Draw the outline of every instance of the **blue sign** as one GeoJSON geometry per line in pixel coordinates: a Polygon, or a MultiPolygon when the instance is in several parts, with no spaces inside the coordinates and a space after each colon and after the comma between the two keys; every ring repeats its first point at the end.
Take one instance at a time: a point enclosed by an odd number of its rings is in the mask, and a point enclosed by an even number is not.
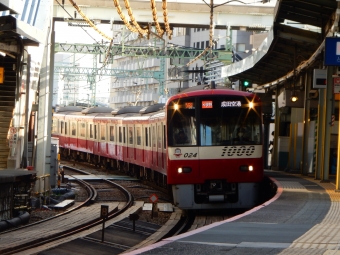
{"type": "Polygon", "coordinates": [[[340,37],[326,37],[325,42],[325,50],[324,65],[327,66],[340,66],[340,37]]]}

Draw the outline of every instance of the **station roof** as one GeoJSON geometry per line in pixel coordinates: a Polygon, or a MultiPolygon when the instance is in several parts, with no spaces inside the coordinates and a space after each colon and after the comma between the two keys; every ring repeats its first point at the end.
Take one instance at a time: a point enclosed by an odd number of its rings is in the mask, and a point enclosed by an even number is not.
{"type": "Polygon", "coordinates": [[[22,37],[23,39],[24,46],[38,46],[39,44],[40,43],[44,41],[43,38],[43,32],[40,30],[10,15],[6,16],[1,16],[0,19],[0,37],[1,41],[5,41],[11,38],[13,38],[22,37]]]}
{"type": "Polygon", "coordinates": [[[0,183],[10,183],[17,182],[25,180],[27,181],[36,176],[36,172],[34,171],[23,170],[17,169],[7,169],[5,170],[1,170],[0,173],[0,183]]]}
{"type": "Polygon", "coordinates": [[[274,12],[274,23],[266,38],[258,49],[250,56],[238,62],[222,68],[222,77],[229,77],[230,80],[248,80],[254,84],[260,85],[267,84],[273,81],[291,77],[294,70],[302,63],[306,62],[316,53],[333,24],[337,7],[337,0],[298,0],[294,1],[288,0],[282,0],[277,2],[274,12]],[[306,26],[318,28],[320,32],[311,31],[306,29],[306,26]]]}

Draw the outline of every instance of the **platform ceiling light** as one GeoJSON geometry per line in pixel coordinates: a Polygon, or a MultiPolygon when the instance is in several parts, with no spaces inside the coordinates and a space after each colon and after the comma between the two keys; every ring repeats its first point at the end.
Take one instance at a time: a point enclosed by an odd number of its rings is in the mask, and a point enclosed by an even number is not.
{"type": "Polygon", "coordinates": [[[297,97],[296,92],[295,89],[292,93],[291,100],[292,102],[296,102],[298,99],[298,95],[297,97]]]}

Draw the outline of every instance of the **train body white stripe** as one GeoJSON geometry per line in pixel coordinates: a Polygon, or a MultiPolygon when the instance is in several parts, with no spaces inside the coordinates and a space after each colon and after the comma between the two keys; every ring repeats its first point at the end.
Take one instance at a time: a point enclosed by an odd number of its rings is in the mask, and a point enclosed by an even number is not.
{"type": "Polygon", "coordinates": [[[203,160],[210,159],[227,159],[254,158],[258,158],[262,157],[262,145],[232,145],[228,146],[214,146],[204,147],[206,146],[200,147],[168,147],[168,155],[170,160],[190,160],[205,159],[203,160]]]}

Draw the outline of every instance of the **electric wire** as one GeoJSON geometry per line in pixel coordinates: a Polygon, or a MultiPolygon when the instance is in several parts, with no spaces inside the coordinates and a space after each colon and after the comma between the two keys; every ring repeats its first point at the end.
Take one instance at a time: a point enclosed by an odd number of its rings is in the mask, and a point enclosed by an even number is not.
{"type": "Polygon", "coordinates": [[[95,26],[91,20],[83,13],[79,7],[73,0],[69,0],[70,2],[73,6],[83,18],[92,28],[105,38],[109,40],[110,41],[114,39],[108,36],[103,32],[95,26]]]}
{"type": "MultiPolygon", "coordinates": [[[[58,0],[55,0],[58,4],[70,17],[71,18],[73,18],[71,14],[68,13],[66,9],[65,9],[63,5],[60,4],[58,0]]],[[[88,31],[87,31],[83,28],[81,27],[83,31],[87,34],[88,34],[88,36],[92,38],[95,42],[99,43],[96,39],[89,34],[88,31]]]]}

